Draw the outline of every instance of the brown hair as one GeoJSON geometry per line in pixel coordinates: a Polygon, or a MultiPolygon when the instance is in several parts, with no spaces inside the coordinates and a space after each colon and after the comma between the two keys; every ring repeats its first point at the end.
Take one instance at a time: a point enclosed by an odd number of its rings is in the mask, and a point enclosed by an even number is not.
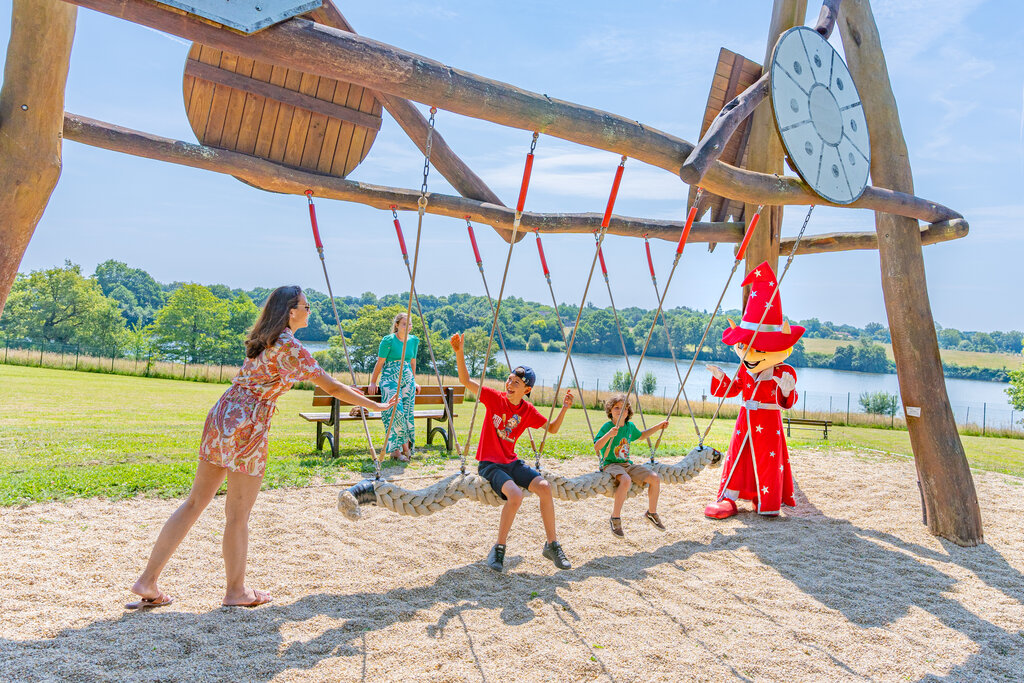
{"type": "Polygon", "coordinates": [[[299,303],[299,298],[302,293],[301,287],[293,285],[279,287],[270,294],[258,318],[250,332],[245,342],[247,358],[255,358],[265,349],[273,345],[281,334],[288,326],[290,313],[299,303]]]}
{"type": "Polygon", "coordinates": [[[633,415],[633,410],[631,405],[624,393],[619,392],[612,395],[604,401],[604,407],[606,414],[609,419],[612,419],[612,410],[615,405],[620,402],[624,405],[626,412],[626,421],[629,421],[633,415]]]}
{"type": "Polygon", "coordinates": [[[396,333],[398,328],[399,323],[403,318],[407,318],[407,313],[403,312],[399,312],[395,317],[392,324],[392,333],[396,333]]]}

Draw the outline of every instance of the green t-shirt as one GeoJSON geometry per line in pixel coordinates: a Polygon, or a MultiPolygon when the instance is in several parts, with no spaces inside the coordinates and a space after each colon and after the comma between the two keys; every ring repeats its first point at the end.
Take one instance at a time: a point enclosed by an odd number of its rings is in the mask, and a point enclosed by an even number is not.
{"type": "MultiPolygon", "coordinates": [[[[378,356],[386,361],[398,361],[402,356],[402,340],[393,333],[384,337],[380,343],[378,352],[378,356]]],[[[407,338],[405,360],[412,360],[416,358],[417,354],[419,341],[416,336],[410,334],[407,338]]]]}
{"type": "MultiPolygon", "coordinates": [[[[616,435],[612,437],[602,450],[601,457],[601,467],[614,463],[629,463],[630,442],[640,438],[642,433],[632,422],[628,421],[618,429],[616,435]]],[[[595,443],[615,427],[613,421],[608,421],[601,428],[595,438],[595,443]]]]}

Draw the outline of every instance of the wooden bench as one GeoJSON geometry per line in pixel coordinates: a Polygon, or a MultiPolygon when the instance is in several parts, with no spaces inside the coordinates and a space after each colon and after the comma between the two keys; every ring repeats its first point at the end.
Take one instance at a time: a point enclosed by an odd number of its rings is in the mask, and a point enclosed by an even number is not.
{"type": "MultiPolygon", "coordinates": [[[[426,444],[431,444],[435,435],[441,435],[449,453],[453,450],[455,436],[447,430],[448,410],[452,411],[451,417],[458,417],[453,408],[464,401],[465,389],[461,384],[453,386],[422,386],[420,393],[415,396],[414,418],[427,420],[426,444]],[[416,409],[421,406],[438,406],[434,408],[416,409]],[[433,424],[436,419],[441,425],[433,424]]],[[[359,415],[350,415],[350,404],[333,397],[316,386],[312,403],[313,407],[329,407],[329,412],[302,412],[299,416],[308,421],[317,423],[316,448],[323,451],[323,441],[329,442],[332,457],[338,457],[338,445],[341,423],[362,421],[359,415]]],[[[382,417],[382,411],[367,411],[365,419],[380,421],[382,417]]],[[[372,400],[381,402],[380,393],[370,394],[366,385],[358,387],[372,400]]]]}
{"type": "Polygon", "coordinates": [[[793,418],[787,415],[784,419],[786,423],[787,433],[787,437],[791,435],[791,426],[796,424],[798,429],[818,430],[822,430],[824,439],[828,439],[828,430],[833,424],[831,420],[812,419],[800,418],[793,418]]]}

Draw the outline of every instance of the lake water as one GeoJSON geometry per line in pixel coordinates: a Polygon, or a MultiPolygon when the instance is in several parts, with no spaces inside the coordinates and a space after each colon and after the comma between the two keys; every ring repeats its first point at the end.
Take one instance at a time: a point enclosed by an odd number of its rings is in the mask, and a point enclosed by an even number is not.
{"type": "MultiPolygon", "coordinates": [[[[896,374],[873,374],[817,368],[797,368],[800,409],[815,411],[846,412],[848,403],[851,412],[863,412],[857,401],[861,393],[883,391],[893,394],[900,393],[896,374]]],[[[983,417],[988,427],[1007,428],[1022,417],[1022,412],[1012,410],[1005,392],[1008,383],[946,378],[947,390],[957,422],[981,424],[983,417]]],[[[572,358],[583,390],[606,389],[615,372],[627,370],[623,356],[573,353],[572,358]]],[[[516,350],[509,353],[512,362],[531,366],[537,374],[538,383],[550,388],[556,384],[564,362],[564,354],[516,350]]],[[[657,379],[656,395],[674,397],[679,385],[675,367],[670,359],[645,357],[640,375],[652,371],[657,379]]],[[[702,363],[696,363],[686,383],[686,391],[691,400],[698,400],[708,392],[711,376],[702,363]]],[[[685,377],[690,358],[680,359],[679,374],[685,377]]],[[[305,345],[314,351],[327,347],[324,342],[311,342],[305,345]]],[[[736,364],[717,363],[728,372],[735,371],[736,364]]],[[[639,357],[634,356],[629,360],[634,370],[639,357]]],[[[567,379],[572,378],[571,371],[567,369],[567,379]]]]}

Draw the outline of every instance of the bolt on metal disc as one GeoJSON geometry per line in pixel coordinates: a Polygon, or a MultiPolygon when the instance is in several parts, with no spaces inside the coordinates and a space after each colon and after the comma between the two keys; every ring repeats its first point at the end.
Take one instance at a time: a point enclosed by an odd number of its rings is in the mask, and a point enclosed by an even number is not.
{"type": "Polygon", "coordinates": [[[844,61],[827,40],[811,28],[801,26],[792,28],[781,36],[773,52],[771,63],[770,90],[775,122],[793,167],[813,191],[832,203],[847,204],[859,198],[867,185],[870,166],[870,142],[862,104],[851,75],[844,61]]]}

